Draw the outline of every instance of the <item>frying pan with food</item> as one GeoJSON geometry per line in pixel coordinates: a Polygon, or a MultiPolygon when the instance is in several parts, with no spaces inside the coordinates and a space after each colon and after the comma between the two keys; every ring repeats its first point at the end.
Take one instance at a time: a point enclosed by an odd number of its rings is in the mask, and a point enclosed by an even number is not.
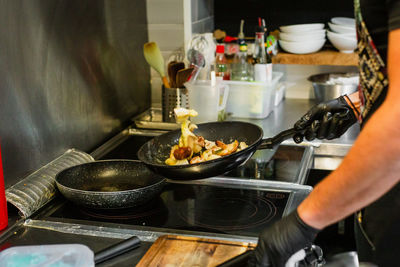
{"type": "MultiPolygon", "coordinates": [[[[163,134],[152,139],[142,145],[138,152],[138,158],[155,172],[167,178],[174,180],[188,180],[199,179],[221,175],[235,168],[244,163],[254,154],[257,149],[269,149],[271,158],[275,152],[277,147],[281,142],[294,136],[297,132],[293,128],[286,130],[271,138],[263,139],[263,130],[258,126],[251,123],[236,121],[214,122],[199,124],[194,133],[199,136],[203,136],[206,140],[213,141],[219,140],[225,143],[230,143],[236,140],[247,143],[248,147],[244,149],[226,156],[216,159],[199,163],[182,165],[169,165],[165,164],[165,160],[169,157],[171,147],[177,144],[181,134],[181,130],[176,130],[163,134]]],[[[302,140],[296,138],[295,142],[301,142],[302,140]]]]}
{"type": "Polygon", "coordinates": [[[158,196],[161,192],[165,183],[165,178],[152,172],[146,165],[139,161],[135,160],[103,160],[78,165],[68,168],[58,173],[55,178],[57,187],[64,197],[78,205],[90,208],[99,209],[117,209],[133,207],[143,204],[158,196]]]}

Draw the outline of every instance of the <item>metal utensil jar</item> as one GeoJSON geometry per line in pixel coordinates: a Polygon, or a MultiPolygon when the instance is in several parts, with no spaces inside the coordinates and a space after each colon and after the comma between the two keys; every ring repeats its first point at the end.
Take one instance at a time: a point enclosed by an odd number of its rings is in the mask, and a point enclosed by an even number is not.
{"type": "Polygon", "coordinates": [[[174,109],[177,107],[181,107],[189,109],[189,99],[188,90],[185,88],[166,88],[162,85],[162,118],[164,122],[175,122],[174,109]]]}

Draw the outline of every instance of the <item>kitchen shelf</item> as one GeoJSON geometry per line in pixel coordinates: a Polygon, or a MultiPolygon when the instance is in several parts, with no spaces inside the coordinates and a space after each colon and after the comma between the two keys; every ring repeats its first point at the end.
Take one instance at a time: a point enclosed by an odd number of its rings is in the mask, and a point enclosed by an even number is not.
{"type": "Polygon", "coordinates": [[[357,66],[358,62],[358,57],[356,53],[351,53],[347,54],[332,50],[322,50],[315,53],[301,55],[282,52],[280,52],[272,58],[273,63],[278,64],[294,64],[317,65],[332,65],[353,66],[357,66]]]}

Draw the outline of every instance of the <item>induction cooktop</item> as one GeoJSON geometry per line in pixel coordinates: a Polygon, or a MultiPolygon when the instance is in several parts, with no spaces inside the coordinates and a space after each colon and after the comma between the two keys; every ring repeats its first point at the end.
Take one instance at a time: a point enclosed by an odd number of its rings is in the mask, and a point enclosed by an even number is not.
{"type": "MultiPolygon", "coordinates": [[[[61,206],[46,217],[73,219],[100,222],[107,222],[139,226],[218,233],[232,234],[246,236],[257,236],[262,229],[294,209],[311,191],[310,187],[304,185],[310,165],[312,153],[309,147],[286,145],[280,145],[271,159],[268,152],[259,150],[243,165],[221,176],[206,179],[189,181],[168,181],[160,195],[141,206],[130,208],[111,210],[90,209],[78,206],[66,200],[61,206]]],[[[100,158],[102,159],[136,159],[136,151],[149,137],[130,138],[100,158]]]]}

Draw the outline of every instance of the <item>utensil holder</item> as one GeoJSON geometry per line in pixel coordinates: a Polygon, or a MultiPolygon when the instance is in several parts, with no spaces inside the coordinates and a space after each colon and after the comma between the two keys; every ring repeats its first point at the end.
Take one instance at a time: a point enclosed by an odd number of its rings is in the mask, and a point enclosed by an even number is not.
{"type": "Polygon", "coordinates": [[[176,107],[180,107],[189,109],[189,97],[188,90],[185,88],[166,88],[162,85],[162,118],[164,122],[175,122],[175,119],[174,110],[176,107]]]}

